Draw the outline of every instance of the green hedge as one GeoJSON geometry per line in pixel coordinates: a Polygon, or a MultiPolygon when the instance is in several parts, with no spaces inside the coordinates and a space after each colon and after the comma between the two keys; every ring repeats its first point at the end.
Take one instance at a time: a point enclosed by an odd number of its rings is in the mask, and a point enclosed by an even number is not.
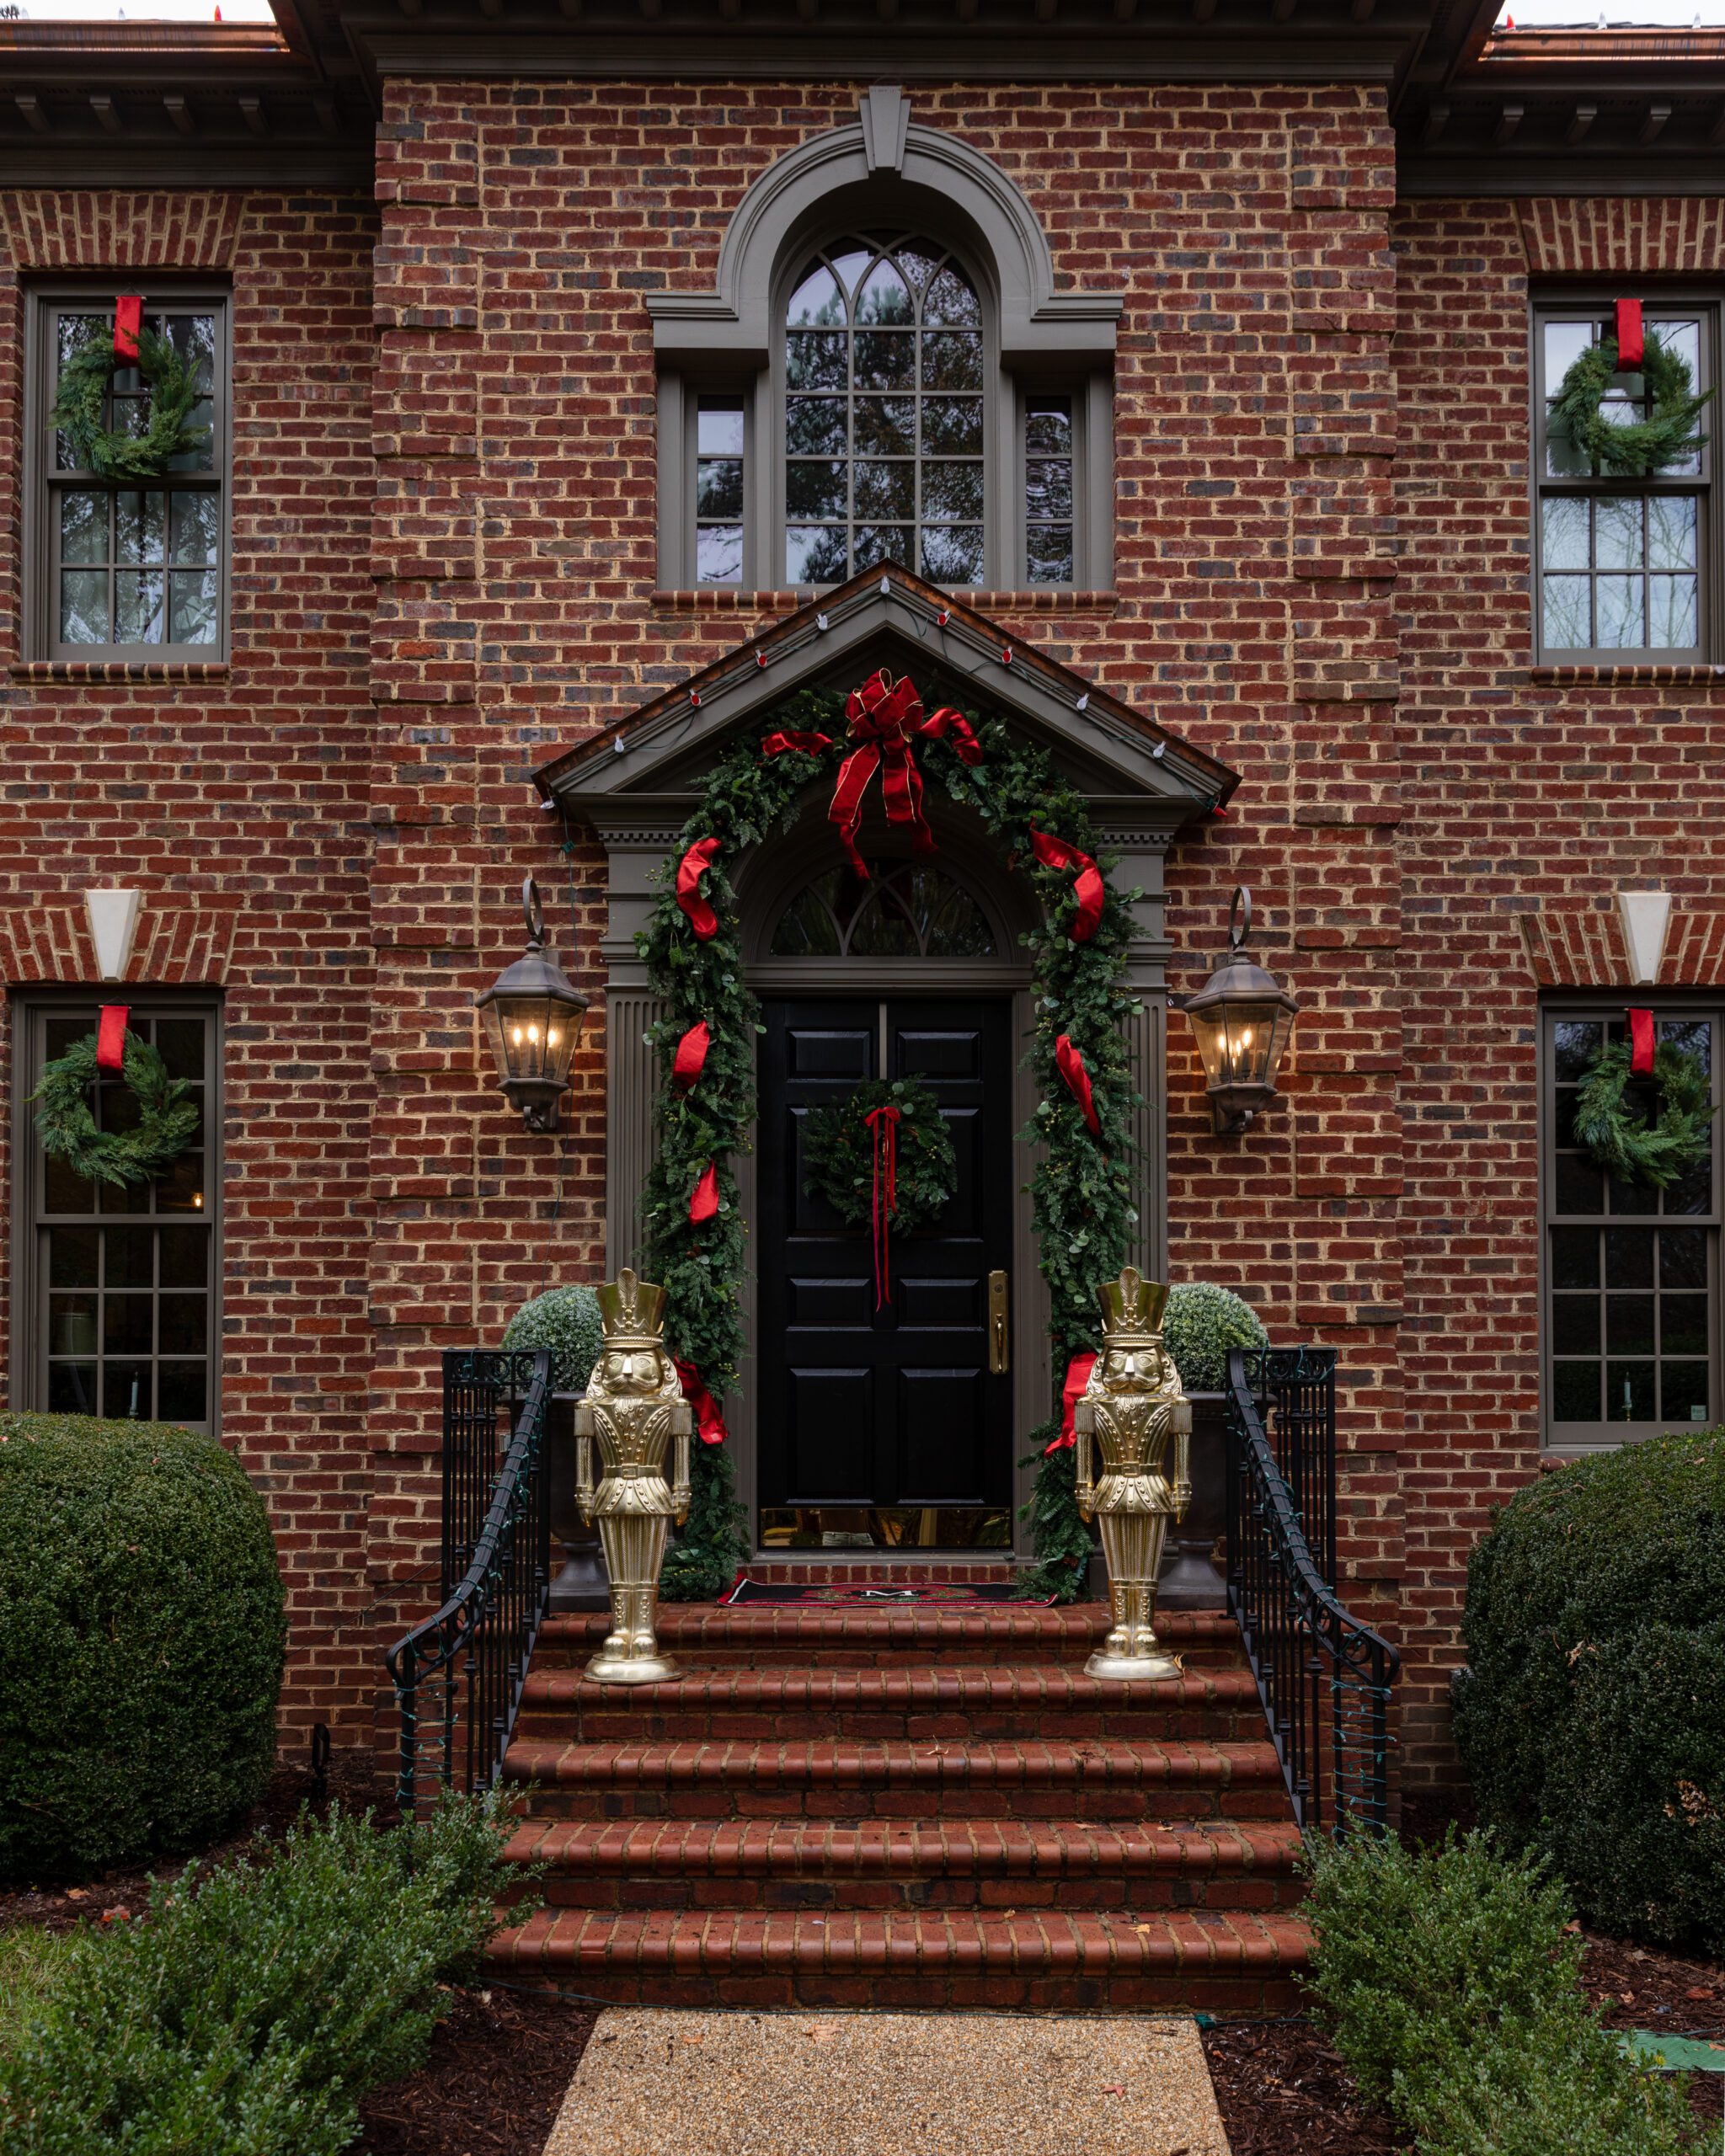
{"type": "Polygon", "coordinates": [[[169,1427],[55,1416],[0,1416],[0,1874],[29,1877],[98,1868],[201,1845],[257,1800],[271,1770],[285,1636],[284,1598],[264,1505],[235,1460],[216,1441],[169,1427]]]}
{"type": "Polygon", "coordinates": [[[500,1857],[510,1822],[493,1802],[448,1797],[426,1822],[384,1833],[338,1811],[320,1825],[302,1822],[282,1843],[223,1864],[193,1890],[158,1881],[142,1920],[101,1932],[84,1929],[0,2052],[0,2147],[17,2156],[336,2156],[352,2142],[364,2094],[415,2070],[451,1999],[438,1980],[468,1971],[494,1926],[494,1905],[509,1876],[500,1857]]]}
{"type": "Polygon", "coordinates": [[[1704,1633],[1725,1614],[1725,1437],[1714,1432],[1650,1440],[1555,1470],[1516,1495],[1471,1555],[1463,1630],[1470,1673],[1457,1690],[1454,1727],[1484,1820],[1513,1851],[1541,1850],[1555,1860],[1589,1915],[1661,1939],[1725,1948],[1718,1872],[1719,1815],[1725,1811],[1725,1759],[1717,1677],[1708,1684],[1704,1633]]]}
{"type": "Polygon", "coordinates": [[[1366,2095],[1387,2105],[1414,2133],[1422,2156],[1680,2156],[1687,2146],[1690,2111],[1682,2086],[1642,2069],[1589,2009],[1578,1980],[1582,1942],[1565,1929],[1571,1913],[1562,1887],[1542,1876],[1537,1865],[1500,1861],[1484,1833],[1456,1842],[1452,1831],[1444,1844],[1410,1854],[1395,1839],[1356,1839],[1342,1849],[1313,1838],[1306,1853],[1312,1887],[1303,1910],[1315,1928],[1311,1983],[1338,2051],[1366,2095]]]}

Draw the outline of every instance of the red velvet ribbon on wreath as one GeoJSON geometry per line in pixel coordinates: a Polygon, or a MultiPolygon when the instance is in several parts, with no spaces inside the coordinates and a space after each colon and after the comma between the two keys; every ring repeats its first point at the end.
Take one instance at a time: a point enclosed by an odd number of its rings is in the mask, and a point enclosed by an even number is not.
{"type": "Polygon", "coordinates": [[[125,1045],[129,1015],[129,1006],[104,1006],[100,1008],[96,1046],[96,1065],[99,1071],[123,1073],[125,1045]]]}
{"type": "Polygon", "coordinates": [[[1065,1033],[1057,1037],[1055,1046],[1055,1061],[1060,1075],[1080,1107],[1092,1134],[1100,1138],[1099,1121],[1093,1102],[1092,1086],[1082,1054],[1065,1033]]]}
{"type": "Polygon", "coordinates": [[[1632,1048],[1631,1074],[1634,1075],[1653,1075],[1655,1066],[1655,1038],[1654,1015],[1652,1010],[1631,1007],[1628,1011],[1632,1048]]]}
{"type": "Polygon", "coordinates": [[[115,356],[118,362],[136,363],[140,356],[139,341],[142,325],[142,295],[120,295],[115,299],[113,338],[115,356]]]}
{"type": "Polygon", "coordinates": [[[699,892],[700,878],[711,866],[722,842],[717,835],[697,841],[687,849],[679,866],[676,880],[676,904],[685,914],[697,940],[708,941],[717,932],[718,921],[714,909],[699,892]]]}
{"type": "Polygon", "coordinates": [[[891,1303],[889,1241],[890,1219],[896,1204],[896,1144],[900,1111],[895,1105],[884,1104],[864,1118],[873,1138],[871,1212],[877,1310],[891,1303]]]}
{"type": "Polygon", "coordinates": [[[701,1225],[714,1217],[720,1207],[716,1163],[710,1161],[698,1179],[688,1202],[687,1216],[692,1225],[701,1225]]]}
{"type": "Polygon", "coordinates": [[[1062,1391],[1062,1418],[1060,1432],[1044,1449],[1044,1458],[1056,1450],[1076,1446],[1075,1406],[1087,1387],[1097,1358],[1095,1351],[1087,1351],[1071,1358],[1062,1391]]]}
{"type": "Polygon", "coordinates": [[[1642,302],[1636,299],[1618,299],[1615,307],[1618,371],[1638,371],[1644,363],[1645,346],[1642,302]]]}
{"type": "Polygon", "coordinates": [[[1036,858],[1044,867],[1077,872],[1073,892],[1078,911],[1070,931],[1073,941],[1081,942],[1090,941],[1100,922],[1104,900],[1104,884],[1094,859],[1082,851],[1032,827],[1031,838],[1036,858]]]}
{"type": "Polygon", "coordinates": [[[908,676],[895,684],[883,670],[846,698],[846,717],[850,736],[857,744],[841,767],[829,814],[853,873],[864,882],[870,873],[854,843],[869,782],[879,769],[885,814],[889,824],[911,825],[914,850],[925,854],[935,851],[933,837],[922,811],[922,780],[912,751],[915,739],[951,735],[955,750],[964,762],[973,766],[981,762],[982,750],[969,723],[959,712],[944,706],[927,716],[908,676]]]}
{"type": "Polygon", "coordinates": [[[782,731],[767,735],[761,743],[761,754],[764,759],[773,758],[782,754],[793,752],[818,755],[830,746],[830,737],[817,731],[782,731]]]}
{"type": "Polygon", "coordinates": [[[702,1443],[711,1445],[724,1444],[729,1433],[721,1412],[693,1362],[673,1358],[683,1393],[693,1412],[697,1434],[702,1443]]]}
{"type": "Polygon", "coordinates": [[[672,1070],[673,1081],[681,1089],[686,1090],[695,1084],[703,1070],[710,1044],[710,1030],[704,1020],[697,1022],[681,1036],[675,1053],[672,1070]]]}

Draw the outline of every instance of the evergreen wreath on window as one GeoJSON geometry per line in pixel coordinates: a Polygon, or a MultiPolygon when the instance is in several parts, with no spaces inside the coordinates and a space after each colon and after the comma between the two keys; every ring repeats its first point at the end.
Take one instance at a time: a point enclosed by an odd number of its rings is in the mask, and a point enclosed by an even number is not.
{"type": "Polygon", "coordinates": [[[1699,1057],[1668,1042],[1657,1046],[1652,1072],[1660,1096],[1657,1120],[1628,1111],[1624,1098],[1632,1075],[1632,1048],[1628,1039],[1606,1044],[1593,1057],[1575,1094],[1573,1126],[1577,1141],[1614,1179],[1626,1184],[1667,1189],[1708,1155],[1713,1114],[1711,1080],[1699,1057]]]}
{"type": "Polygon", "coordinates": [[[957,1163],[952,1137],[933,1091],[911,1080],[872,1080],[860,1084],[846,1101],[809,1112],[804,1124],[804,1158],[809,1173],[804,1188],[825,1198],[851,1228],[871,1225],[876,1139],[868,1117],[885,1107],[898,1109],[895,1168],[887,1222],[896,1235],[914,1233],[933,1224],[957,1191],[957,1163]]]}
{"type": "Polygon", "coordinates": [[[1551,405],[1548,432],[1553,438],[1567,440],[1608,477],[1642,478],[1654,475],[1696,453],[1707,440],[1696,423],[1713,392],[1695,395],[1691,368],[1680,354],[1649,331],[1639,368],[1652,400],[1648,419],[1618,425],[1604,416],[1603,401],[1619,371],[1617,339],[1609,334],[1581,353],[1567,371],[1551,405]]]}
{"type": "Polygon", "coordinates": [[[150,390],[148,426],[141,436],[117,432],[104,424],[107,398],[115,366],[130,363],[99,331],[83,344],[61,371],[52,417],[55,426],[68,437],[75,467],[107,481],[136,482],[160,476],[172,460],[201,447],[209,439],[209,427],[192,425],[190,416],[200,397],[193,374],[172,341],[142,326],[138,330],[136,366],[150,390]]]}
{"type": "Polygon", "coordinates": [[[35,1130],[47,1155],[65,1161],[79,1177],[121,1186],[142,1182],[160,1173],[188,1150],[198,1130],[199,1108],[189,1097],[189,1081],[170,1077],[158,1050],[128,1030],[124,1038],[123,1078],[139,1103],[140,1118],[135,1129],[99,1130],[90,1107],[90,1092],[99,1076],[96,1035],[90,1034],[46,1065],[30,1100],[37,1105],[35,1130]]]}

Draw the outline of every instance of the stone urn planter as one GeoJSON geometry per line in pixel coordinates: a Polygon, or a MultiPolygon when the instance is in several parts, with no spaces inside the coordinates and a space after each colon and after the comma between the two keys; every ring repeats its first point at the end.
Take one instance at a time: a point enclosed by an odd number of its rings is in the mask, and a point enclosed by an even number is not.
{"type": "Polygon", "coordinates": [[[1193,1497],[1184,1520],[1167,1538],[1157,1585],[1156,1606],[1164,1609],[1222,1609],[1226,1604],[1225,1580],[1211,1554],[1226,1533],[1226,1447],[1228,1441],[1225,1395],[1193,1391],[1188,1395],[1194,1417],[1190,1452],[1193,1497]]]}
{"type": "Polygon", "coordinates": [[[546,1437],[550,1526],[563,1557],[561,1569],[553,1572],[549,1592],[549,1610],[553,1613],[609,1609],[610,1598],[596,1526],[582,1521],[575,1496],[574,1402],[583,1396],[572,1391],[554,1394],[548,1412],[546,1437]]]}

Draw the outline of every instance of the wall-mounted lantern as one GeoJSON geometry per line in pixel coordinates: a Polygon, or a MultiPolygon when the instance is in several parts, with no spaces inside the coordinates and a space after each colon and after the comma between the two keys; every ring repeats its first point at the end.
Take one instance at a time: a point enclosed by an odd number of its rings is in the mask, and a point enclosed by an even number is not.
{"type": "Polygon", "coordinates": [[[499,1086],[531,1131],[555,1131],[561,1095],[569,1089],[569,1070],[580,1037],[589,1000],[572,985],[544,945],[544,914],[536,883],[531,874],[523,881],[522,905],[528,937],[527,952],[474,1001],[483,1015],[500,1074],[499,1086]]]}
{"type": "Polygon", "coordinates": [[[1229,921],[1229,959],[1185,1005],[1204,1068],[1215,1130],[1218,1134],[1241,1132],[1276,1095],[1276,1073],[1292,1032],[1298,1004],[1273,976],[1250,961],[1243,951],[1252,919],[1249,891],[1240,886],[1235,890],[1229,921]]]}

